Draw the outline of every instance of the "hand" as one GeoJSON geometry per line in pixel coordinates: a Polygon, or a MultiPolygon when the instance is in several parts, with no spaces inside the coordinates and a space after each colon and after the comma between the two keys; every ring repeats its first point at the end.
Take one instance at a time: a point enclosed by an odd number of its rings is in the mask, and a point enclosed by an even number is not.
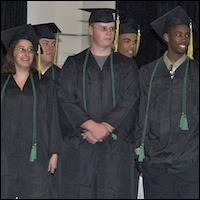
{"type": "Polygon", "coordinates": [[[54,173],[57,167],[58,155],[57,154],[53,154],[50,159],[49,161],[48,168],[48,172],[51,172],[51,174],[55,174],[54,173]]]}
{"type": "Polygon", "coordinates": [[[114,127],[109,124],[106,122],[102,122],[103,126],[104,124],[105,126],[109,132],[110,133],[112,133],[114,131],[114,127]]]}
{"type": "Polygon", "coordinates": [[[137,149],[136,147],[134,151],[137,156],[139,156],[140,147],[137,147],[137,149]]]}
{"type": "Polygon", "coordinates": [[[87,121],[82,124],[81,123],[81,127],[87,130],[86,132],[90,132],[91,133],[87,133],[87,137],[84,133],[83,135],[85,135],[84,139],[88,138],[89,140],[89,138],[95,142],[94,139],[94,137],[97,141],[102,142],[105,137],[106,137],[110,134],[109,130],[111,130],[111,126],[101,123],[96,122],[92,120],[89,120],[87,121]],[[91,136],[92,134],[92,138],[91,136]]]}
{"type": "Polygon", "coordinates": [[[88,141],[88,142],[92,144],[96,144],[99,140],[94,137],[90,131],[85,131],[85,132],[81,134],[83,139],[88,141]]]}

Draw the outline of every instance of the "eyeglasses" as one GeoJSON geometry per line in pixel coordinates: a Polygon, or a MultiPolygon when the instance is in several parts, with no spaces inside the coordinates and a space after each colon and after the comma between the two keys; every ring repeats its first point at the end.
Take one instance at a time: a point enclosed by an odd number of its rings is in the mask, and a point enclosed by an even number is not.
{"type": "Polygon", "coordinates": [[[33,48],[30,48],[26,49],[22,47],[21,47],[14,49],[21,53],[25,53],[27,51],[29,53],[33,53],[34,52],[33,48]]]}
{"type": "Polygon", "coordinates": [[[98,29],[102,32],[107,32],[108,31],[115,32],[115,27],[110,27],[108,28],[104,26],[101,26],[99,27],[91,25],[93,28],[97,28],[98,29]]]}

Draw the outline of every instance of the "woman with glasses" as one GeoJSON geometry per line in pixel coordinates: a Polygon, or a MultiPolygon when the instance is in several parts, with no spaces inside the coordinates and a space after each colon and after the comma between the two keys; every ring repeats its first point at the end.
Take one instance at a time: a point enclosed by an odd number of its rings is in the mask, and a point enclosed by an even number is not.
{"type": "Polygon", "coordinates": [[[130,199],[134,198],[134,156],[133,152],[134,148],[132,144],[134,137],[134,130],[137,113],[135,111],[138,106],[138,72],[136,63],[123,55],[113,51],[112,49],[115,36],[115,21],[113,17],[115,10],[106,8],[104,9],[83,9],[91,13],[89,20],[88,31],[91,41],[91,46],[76,55],[68,57],[63,66],[60,73],[58,94],[60,103],[65,113],[71,123],[72,128],[64,137],[63,147],[58,168],[60,173],[58,188],[60,189],[59,194],[59,198],[64,199],[130,199]]]}
{"type": "Polygon", "coordinates": [[[1,72],[1,160],[1,199],[41,199],[54,198],[52,176],[56,170],[58,155],[60,152],[60,143],[61,139],[60,128],[58,119],[57,98],[56,92],[53,80],[48,79],[40,80],[39,79],[36,67],[36,52],[38,41],[31,25],[23,25],[18,27],[12,28],[1,32],[1,40],[7,51],[6,61],[2,67],[1,72]]]}

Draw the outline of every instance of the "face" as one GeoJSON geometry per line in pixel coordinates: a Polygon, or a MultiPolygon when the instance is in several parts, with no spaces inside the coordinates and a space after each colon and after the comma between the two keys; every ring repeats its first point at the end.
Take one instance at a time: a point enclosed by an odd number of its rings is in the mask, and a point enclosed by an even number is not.
{"type": "Polygon", "coordinates": [[[91,35],[93,45],[95,45],[104,48],[111,47],[113,43],[115,34],[115,24],[114,22],[110,22],[108,23],[94,23],[90,25],[89,24],[88,30],[90,37],[91,35]]]}
{"type": "Polygon", "coordinates": [[[13,53],[15,66],[16,70],[22,69],[25,70],[29,70],[30,67],[33,61],[35,53],[34,55],[34,53],[33,46],[31,41],[25,39],[21,39],[16,45],[16,46],[13,53]]]}
{"type": "Polygon", "coordinates": [[[39,42],[41,45],[43,53],[41,55],[41,63],[46,65],[51,63],[53,62],[56,50],[56,40],[54,39],[41,38],[39,41],[39,42]]]}
{"type": "Polygon", "coordinates": [[[168,45],[168,49],[169,53],[173,54],[177,54],[180,57],[187,51],[190,39],[190,31],[188,26],[183,24],[181,25],[177,25],[169,30],[169,33],[165,34],[164,35],[164,39],[167,43],[168,45]]]}
{"type": "Polygon", "coordinates": [[[118,52],[119,52],[124,55],[131,58],[133,57],[136,50],[137,38],[137,37],[136,33],[127,33],[119,35],[118,52]]]}

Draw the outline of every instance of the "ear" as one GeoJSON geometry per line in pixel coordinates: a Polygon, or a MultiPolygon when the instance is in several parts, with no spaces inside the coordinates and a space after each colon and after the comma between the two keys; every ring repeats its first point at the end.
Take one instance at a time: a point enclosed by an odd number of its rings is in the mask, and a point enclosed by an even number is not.
{"type": "Polygon", "coordinates": [[[163,37],[164,41],[168,43],[169,41],[169,34],[168,33],[164,33],[163,37]]]}
{"type": "Polygon", "coordinates": [[[90,36],[93,35],[93,27],[90,25],[88,25],[88,33],[90,36]]]}

